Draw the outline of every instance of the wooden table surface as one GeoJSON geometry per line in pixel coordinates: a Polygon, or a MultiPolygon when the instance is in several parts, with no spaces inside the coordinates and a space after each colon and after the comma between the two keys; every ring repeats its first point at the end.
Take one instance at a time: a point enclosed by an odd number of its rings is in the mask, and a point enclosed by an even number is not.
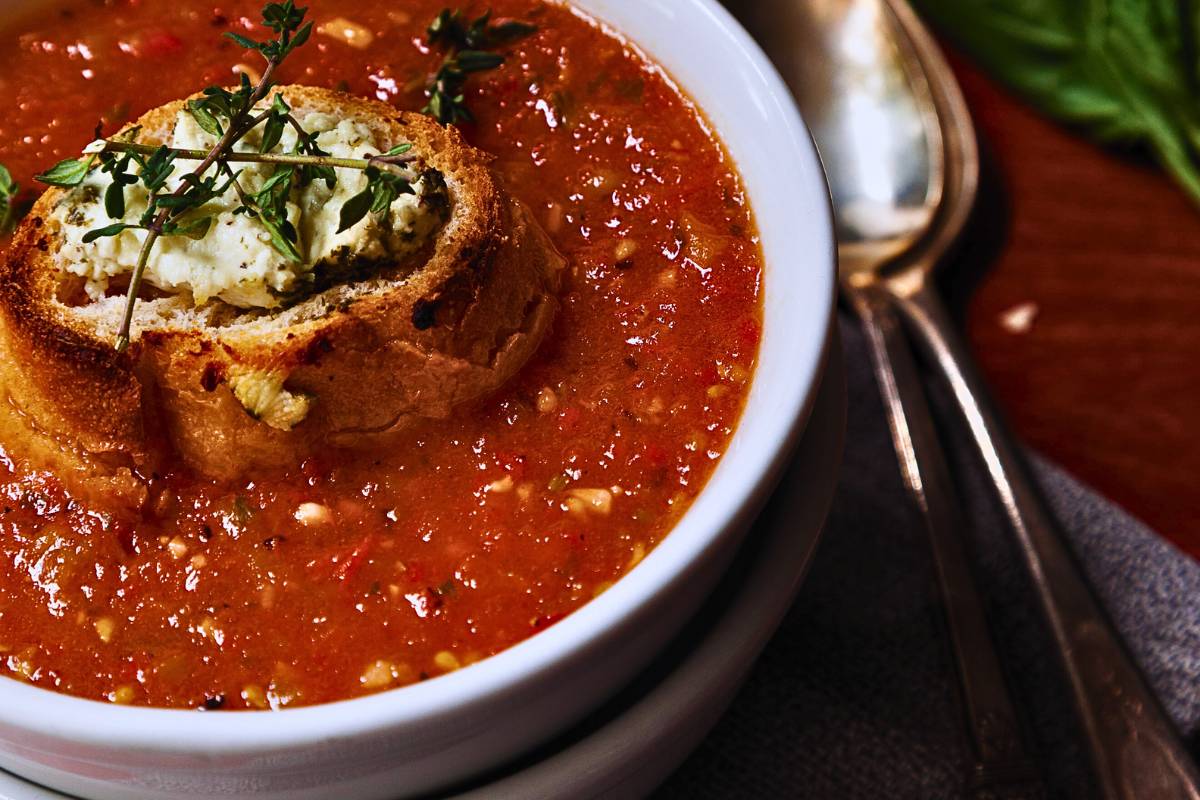
{"type": "Polygon", "coordinates": [[[1200,558],[1200,304],[1200,211],[1152,164],[1106,151],[1038,115],[954,52],[949,53],[975,118],[986,163],[980,203],[962,253],[944,276],[951,304],[962,315],[977,357],[1011,423],[1022,438],[1192,554],[1200,558]],[[1032,313],[1032,324],[1020,323],[1032,313]]]}

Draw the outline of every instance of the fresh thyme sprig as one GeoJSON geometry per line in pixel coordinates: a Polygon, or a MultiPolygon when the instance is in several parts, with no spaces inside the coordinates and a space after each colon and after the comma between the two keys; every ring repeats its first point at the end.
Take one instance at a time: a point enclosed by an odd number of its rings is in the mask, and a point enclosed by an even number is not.
{"type": "Polygon", "coordinates": [[[304,21],[307,10],[289,0],[264,6],[262,24],[276,35],[262,42],[234,33],[225,34],[241,46],[258,52],[267,63],[258,82],[251,82],[244,72],[235,91],[211,85],[185,107],[200,128],[218,139],[209,151],[138,144],[136,127],[110,139],[97,139],[79,158],[65,160],[36,177],[41,182],[62,187],[80,186],[97,168],[111,179],[104,193],[105,212],[116,222],[87,232],[83,237],[85,244],[132,228],[146,231],[130,281],[115,349],[122,351],[129,347],[132,318],[144,272],[156,240],[165,236],[205,237],[212,223],[212,215],[204,213],[205,204],[234,190],[240,203],[232,212],[252,217],[267,230],[272,247],[289,261],[301,262],[298,233],[287,215],[286,204],[292,188],[323,180],[331,190],[337,181],[336,169],[362,169],[367,180],[365,189],[345,202],[339,214],[339,232],[351,227],[369,213],[381,213],[401,194],[412,193],[415,176],[403,168],[412,159],[410,144],[404,143],[381,154],[360,159],[335,158],[317,144],[317,134],[305,131],[282,96],[275,93],[266,109],[260,108],[271,92],[273,75],[287,56],[309,39],[313,23],[304,21]],[[273,164],[274,170],[254,193],[247,192],[231,163],[273,164]],[[148,193],[146,210],[136,222],[125,222],[125,188],[140,182],[148,193]],[[234,152],[234,145],[259,126],[262,130],[257,153],[234,152]],[[177,161],[199,161],[197,166],[181,178],[174,191],[165,191],[177,161]],[[288,127],[296,131],[296,143],[288,153],[274,153],[288,127]]]}
{"type": "Polygon", "coordinates": [[[507,20],[492,24],[490,11],[469,22],[461,10],[443,9],[427,28],[427,38],[430,46],[444,48],[446,54],[439,68],[426,87],[428,103],[422,110],[444,125],[474,121],[474,117],[466,105],[464,92],[466,81],[470,74],[494,69],[504,63],[505,56],[487,50],[512,43],[537,31],[536,25],[514,20],[507,20]]]}
{"type": "MultiPolygon", "coordinates": [[[[228,163],[263,163],[302,166],[321,166],[365,170],[370,166],[406,164],[416,159],[416,155],[409,152],[412,145],[405,143],[383,154],[366,158],[345,158],[329,156],[314,156],[285,153],[257,153],[231,152],[224,155],[220,161],[228,163]]],[[[104,152],[121,153],[134,153],[145,156],[152,155],[159,150],[164,150],[177,160],[199,160],[204,158],[208,151],[195,149],[177,148],[111,140],[104,140],[104,152]]]]}
{"type": "MultiPolygon", "coordinates": [[[[142,181],[150,193],[146,211],[139,223],[147,232],[132,273],[124,313],[115,346],[118,353],[128,348],[133,313],[145,269],[155,241],[162,235],[181,235],[199,238],[207,234],[212,217],[185,218],[210,200],[222,195],[236,179],[235,174],[218,187],[218,175],[205,177],[205,173],[263,118],[251,116],[253,110],[269,91],[273,74],[287,55],[310,38],[312,23],[303,23],[306,9],[297,9],[292,0],[281,3],[270,3],[263,8],[263,25],[276,33],[275,39],[259,42],[237,34],[225,34],[244,47],[258,51],[267,62],[259,82],[253,85],[243,71],[239,88],[234,93],[220,87],[210,87],[204,91],[204,100],[189,103],[188,108],[199,125],[211,133],[218,131],[220,138],[195,169],[183,177],[177,189],[167,196],[161,193],[173,159],[168,149],[161,148],[140,164],[142,181]],[[218,120],[222,116],[227,124],[222,131],[218,120]]],[[[247,213],[257,216],[270,233],[272,244],[286,257],[295,261],[301,260],[294,244],[298,236],[291,224],[250,208],[247,213]]],[[[121,160],[102,150],[100,157],[108,155],[114,176],[136,156],[127,152],[121,160]]],[[[88,233],[95,236],[116,235],[129,226],[122,224],[88,233]]],[[[107,195],[124,179],[117,179],[106,193],[106,211],[113,216],[107,195]]],[[[123,187],[116,190],[123,196],[123,187]]]]}

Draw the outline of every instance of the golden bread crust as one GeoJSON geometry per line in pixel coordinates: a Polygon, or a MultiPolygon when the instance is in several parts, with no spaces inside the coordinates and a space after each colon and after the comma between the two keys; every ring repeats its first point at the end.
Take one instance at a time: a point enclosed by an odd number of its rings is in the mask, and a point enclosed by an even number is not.
{"type": "MultiPolygon", "coordinates": [[[[110,333],[57,299],[61,273],[54,260],[58,236],[51,212],[65,191],[53,188],[44,193],[17,231],[0,269],[0,442],[31,468],[53,470],[75,494],[114,496],[127,505],[145,500],[145,480],[174,451],[193,470],[218,479],[239,479],[257,470],[295,464],[322,447],[366,447],[421,417],[445,417],[457,406],[495,391],[525,363],[552,324],[562,260],[523,204],[510,196],[488,167],[489,156],[467,145],[454,128],[444,128],[426,116],[396,110],[386,104],[321,89],[291,86],[279,88],[293,108],[331,112],[368,121],[384,141],[409,140],[428,166],[444,174],[451,200],[450,220],[437,232],[427,260],[408,275],[352,293],[342,284],[300,302],[303,309],[260,315],[234,325],[188,325],[137,318],[130,350],[117,354],[110,333]],[[290,431],[274,428],[247,413],[226,382],[235,367],[287,374],[285,389],[312,398],[309,414],[290,431]]],[[[141,141],[161,142],[184,100],[151,111],[138,121],[141,141]]]]}

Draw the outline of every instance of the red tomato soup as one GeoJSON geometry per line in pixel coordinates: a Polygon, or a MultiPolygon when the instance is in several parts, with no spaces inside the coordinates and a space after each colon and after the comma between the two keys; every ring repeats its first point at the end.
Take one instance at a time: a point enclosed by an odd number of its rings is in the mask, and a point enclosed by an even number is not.
{"type": "MultiPolygon", "coordinates": [[[[761,322],[761,254],[749,207],[735,170],[702,118],[662,72],[627,44],[565,7],[524,0],[492,0],[493,14],[535,22],[538,32],[505,48],[505,64],[470,78],[465,98],[477,121],[461,126],[469,142],[495,155],[497,170],[534,213],[568,261],[561,312],[539,354],[500,393],[414,431],[384,459],[312,460],[292,471],[225,487],[175,471],[156,478],[152,504],[138,520],[119,519],[71,500],[51,475],[20,475],[7,457],[0,459],[0,673],[43,687],[118,703],[215,709],[272,708],[326,702],[416,682],[471,664],[545,629],[601,593],[663,539],[709,478],[737,422],[757,353],[761,322]]],[[[81,150],[99,122],[105,135],[154,106],[235,78],[230,69],[261,68],[258,56],[219,35],[230,30],[261,38],[260,3],[243,0],[90,0],[46,7],[10,25],[0,44],[0,159],[28,192],[34,173],[81,150]]],[[[425,46],[425,30],[444,0],[354,4],[312,0],[308,15],[320,28],[283,66],[278,81],[343,89],[417,111],[425,104],[424,86],[443,56],[425,46]]]]}

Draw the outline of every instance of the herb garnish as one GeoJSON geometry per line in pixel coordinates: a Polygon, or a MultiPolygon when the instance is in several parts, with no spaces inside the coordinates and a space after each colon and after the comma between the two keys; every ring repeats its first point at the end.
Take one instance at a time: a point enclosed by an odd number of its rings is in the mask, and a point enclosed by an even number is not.
{"type": "MultiPolygon", "coordinates": [[[[208,234],[213,220],[204,205],[232,190],[240,202],[233,212],[254,218],[267,230],[272,247],[287,260],[299,262],[298,234],[285,212],[291,188],[323,180],[331,190],[337,181],[336,169],[362,169],[367,181],[364,190],[345,201],[340,211],[338,233],[348,229],[370,213],[382,214],[399,195],[411,193],[417,176],[404,166],[415,159],[406,143],[363,159],[336,158],[319,147],[316,134],[304,130],[281,95],[275,93],[264,110],[274,74],[285,58],[309,39],[314,23],[305,21],[307,8],[297,8],[293,0],[265,4],[261,24],[276,35],[262,42],[231,32],[224,35],[243,47],[260,53],[267,65],[255,83],[243,72],[236,90],[211,85],[185,107],[200,128],[218,140],[209,151],[137,143],[137,126],[110,138],[98,138],[77,158],[64,160],[35,177],[41,183],[67,188],[79,187],[96,169],[110,177],[103,196],[105,212],[115,222],[86,232],[84,244],[137,228],[147,232],[131,275],[124,312],[115,346],[119,353],[129,347],[132,318],[146,266],[157,239],[178,235],[199,240],[208,234]],[[232,164],[261,163],[276,165],[273,172],[253,195],[245,190],[232,164]],[[140,183],[148,192],[147,209],[136,222],[125,222],[126,188],[140,183]],[[262,133],[257,153],[235,152],[233,146],[261,125],[262,133]],[[178,161],[199,161],[169,193],[165,188],[178,161]],[[296,132],[296,143],[288,153],[274,152],[288,127],[296,132]]],[[[427,28],[428,44],[446,51],[442,63],[425,88],[429,103],[421,110],[445,125],[474,120],[463,98],[468,75],[500,67],[506,56],[489,51],[533,34],[537,26],[515,20],[491,21],[491,11],[469,21],[461,10],[443,9],[427,28]]],[[[20,215],[16,202],[18,188],[7,169],[0,165],[0,233],[12,228],[20,215]]]]}
{"type": "Polygon", "coordinates": [[[137,127],[109,139],[98,139],[86,148],[81,158],[65,160],[35,178],[41,182],[67,188],[79,186],[97,168],[112,179],[104,193],[105,213],[118,222],[86,232],[82,240],[86,243],[133,228],[148,231],[131,277],[116,348],[120,352],[128,347],[133,312],[146,265],[156,240],[164,236],[205,237],[213,220],[204,210],[205,204],[234,190],[241,204],[233,212],[254,218],[267,230],[273,248],[289,261],[300,262],[297,231],[287,218],[285,205],[293,185],[305,186],[319,179],[332,188],[337,181],[336,168],[363,170],[368,182],[364,190],[346,201],[341,210],[339,232],[359,222],[368,212],[381,213],[401,194],[412,193],[416,176],[403,167],[414,158],[407,143],[364,159],[335,158],[317,146],[317,136],[302,127],[281,95],[275,93],[266,109],[259,108],[273,87],[272,77],[285,58],[309,39],[313,23],[303,21],[307,10],[288,0],[263,7],[261,24],[275,33],[273,38],[259,42],[236,33],[224,34],[241,46],[259,53],[267,63],[260,79],[254,83],[242,72],[240,86],[233,91],[212,85],[185,107],[200,128],[219,139],[208,151],[136,143],[137,127]],[[274,171],[255,193],[247,193],[232,165],[245,162],[275,164],[274,171]],[[125,222],[125,188],[140,182],[148,192],[147,210],[133,223],[125,222]],[[181,178],[177,188],[169,193],[164,189],[177,161],[199,161],[199,165],[181,178]],[[233,146],[260,125],[263,131],[258,153],[233,152],[233,146]],[[289,153],[272,153],[288,126],[296,132],[296,144],[289,153]]]}
{"type": "Polygon", "coordinates": [[[505,56],[487,50],[519,40],[537,31],[536,26],[516,20],[506,20],[492,24],[490,11],[469,22],[461,10],[443,9],[427,28],[427,38],[430,46],[443,48],[446,53],[441,65],[426,87],[428,103],[422,110],[444,125],[473,121],[474,117],[466,106],[464,95],[465,82],[470,74],[494,69],[504,63],[505,56]]]}
{"type": "Polygon", "coordinates": [[[10,172],[4,165],[0,164],[0,235],[5,235],[13,229],[23,214],[18,198],[20,190],[19,184],[13,180],[10,172]]]}

